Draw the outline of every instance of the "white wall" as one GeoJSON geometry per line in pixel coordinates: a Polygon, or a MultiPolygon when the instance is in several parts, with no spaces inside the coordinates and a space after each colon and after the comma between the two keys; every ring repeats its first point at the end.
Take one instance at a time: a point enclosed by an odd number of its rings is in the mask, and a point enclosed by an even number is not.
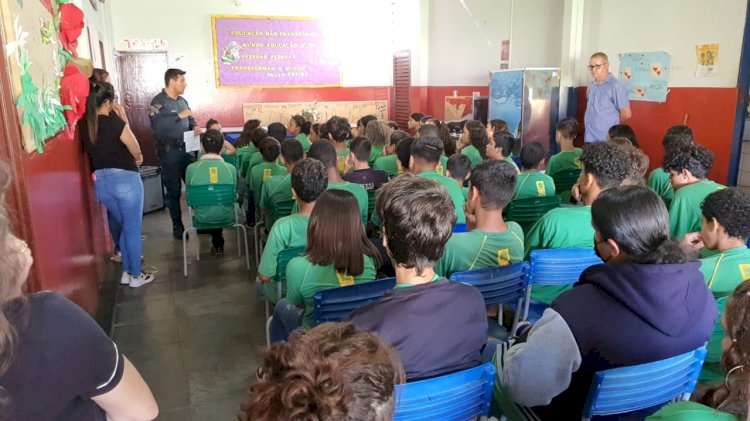
{"type": "MultiPolygon", "coordinates": [[[[723,0],[712,2],[701,0],[632,0],[628,1],[612,0],[585,0],[582,61],[588,62],[589,55],[597,51],[604,51],[610,58],[610,71],[616,75],[620,69],[617,54],[624,53],[664,51],[671,55],[669,87],[736,87],[747,4],[746,0],[723,0]],[[696,60],[696,44],[719,43],[719,73],[716,77],[695,78],[696,60]]],[[[581,65],[579,76],[579,85],[586,85],[592,80],[587,70],[581,65]]]]}
{"type": "Polygon", "coordinates": [[[542,67],[561,67],[561,56],[563,25],[564,1],[558,0],[514,0],[512,4],[513,23],[511,37],[511,68],[542,67]]]}
{"type": "Polygon", "coordinates": [[[97,10],[93,9],[92,4],[90,0],[75,0],[71,2],[84,11],[84,22],[85,26],[78,41],[78,48],[77,50],[79,57],[92,59],[94,67],[101,68],[105,66],[111,73],[115,68],[111,35],[111,25],[109,21],[110,13],[110,5],[114,2],[111,0],[104,3],[96,0],[97,10]],[[104,49],[105,57],[102,57],[99,45],[99,40],[104,44],[104,49]],[[90,36],[91,46],[89,43],[89,35],[90,36]]]}

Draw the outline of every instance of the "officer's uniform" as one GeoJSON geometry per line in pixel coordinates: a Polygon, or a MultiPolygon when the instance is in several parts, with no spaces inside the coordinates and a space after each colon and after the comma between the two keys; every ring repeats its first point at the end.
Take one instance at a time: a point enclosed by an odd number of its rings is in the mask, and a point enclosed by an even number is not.
{"type": "Polygon", "coordinates": [[[194,161],[194,157],[185,152],[184,132],[192,130],[196,125],[196,121],[192,116],[182,119],[177,115],[182,111],[190,108],[184,97],[179,96],[175,99],[170,98],[163,89],[151,102],[149,116],[156,143],[156,156],[162,171],[163,180],[167,191],[167,204],[173,224],[173,232],[181,235],[183,230],[180,205],[181,182],[185,180],[186,169],[188,165],[194,161]]]}

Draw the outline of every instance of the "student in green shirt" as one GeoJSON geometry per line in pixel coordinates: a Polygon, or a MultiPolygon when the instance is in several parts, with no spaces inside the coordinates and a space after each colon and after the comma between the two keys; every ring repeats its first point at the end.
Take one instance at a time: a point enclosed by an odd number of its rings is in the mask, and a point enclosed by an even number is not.
{"type": "Polygon", "coordinates": [[[385,121],[377,120],[371,120],[366,123],[365,135],[372,143],[372,148],[368,165],[373,166],[376,160],[383,156],[385,152],[384,149],[390,138],[393,131],[385,121]]]}
{"type": "Polygon", "coordinates": [[[348,140],[352,138],[351,131],[351,127],[347,119],[339,116],[332,116],[326,123],[326,127],[328,131],[328,138],[335,149],[336,155],[336,167],[339,173],[343,174],[345,170],[346,162],[350,152],[348,146],[348,140]]]}
{"type": "MultiPolygon", "coordinates": [[[[701,205],[701,225],[700,232],[686,233],[682,243],[684,248],[698,251],[703,248],[715,251],[717,254],[701,259],[701,270],[708,286],[716,299],[720,314],[726,303],[726,297],[741,283],[750,280],[750,250],[747,246],[747,241],[750,234],[750,194],[734,188],[727,188],[708,195],[701,205]]],[[[721,355],[720,342],[724,332],[717,320],[716,330],[709,341],[705,366],[716,365],[721,355]]],[[[704,377],[708,377],[719,370],[710,366],[704,377]]]]}
{"type": "Polygon", "coordinates": [[[632,141],[623,137],[614,137],[607,141],[615,144],[628,153],[631,159],[631,166],[628,177],[623,181],[622,185],[627,186],[636,185],[641,186],[645,186],[645,176],[651,161],[644,152],[633,145],[632,141]]]}
{"type": "Polygon", "coordinates": [[[518,199],[534,197],[542,197],[555,195],[555,185],[552,178],[540,172],[538,169],[544,165],[545,157],[545,151],[543,146],[538,142],[530,142],[521,149],[520,155],[523,171],[518,177],[518,181],[515,185],[515,189],[512,199],[518,199]]]}
{"type": "Polygon", "coordinates": [[[516,169],[518,176],[522,173],[510,156],[513,145],[517,140],[513,135],[507,132],[500,132],[494,134],[487,145],[485,155],[487,159],[496,160],[502,160],[512,165],[516,169]]]}
{"type": "Polygon", "coordinates": [[[261,295],[265,296],[270,302],[274,303],[278,300],[276,287],[271,280],[276,276],[277,268],[277,259],[280,252],[289,248],[306,246],[308,224],[309,218],[318,198],[326,189],[328,180],[326,168],[320,161],[313,159],[304,159],[294,166],[291,176],[291,181],[293,196],[299,205],[299,212],[277,220],[270,232],[258,268],[257,273],[256,287],[261,295]]]}
{"type": "Polygon", "coordinates": [[[251,150],[247,156],[243,160],[243,164],[241,170],[241,172],[246,181],[249,180],[252,167],[263,161],[259,149],[259,145],[261,141],[269,136],[267,131],[264,129],[259,127],[252,131],[250,135],[251,146],[251,150]]]}
{"type": "Polygon", "coordinates": [[[522,261],[524,256],[523,231],[517,223],[503,221],[502,210],[510,201],[517,179],[517,175],[514,168],[505,162],[487,160],[477,165],[471,173],[471,185],[466,204],[467,232],[453,234],[447,244],[442,257],[435,265],[435,272],[447,278],[454,272],[506,265],[522,261]]]}
{"type": "MultiPolygon", "coordinates": [[[[223,155],[237,155],[237,150],[234,145],[224,139],[223,145],[220,154],[223,155]]],[[[214,129],[222,133],[223,138],[222,128],[219,122],[212,118],[207,121],[206,126],[206,130],[214,129]]],[[[205,150],[202,151],[205,153],[205,150]]]]}
{"type": "Polygon", "coordinates": [[[281,143],[281,158],[288,174],[277,175],[273,175],[264,182],[258,206],[262,213],[266,230],[270,230],[277,216],[273,215],[274,206],[282,202],[289,202],[293,200],[291,188],[291,179],[290,174],[295,164],[305,158],[305,154],[301,143],[295,139],[287,139],[281,143]]]}
{"type": "MultiPolygon", "coordinates": [[[[582,170],[577,183],[583,207],[559,207],[548,212],[534,224],[525,237],[525,256],[528,260],[531,250],[540,249],[565,248],[594,248],[594,230],[591,224],[591,205],[603,191],[620,185],[627,176],[631,165],[629,155],[615,144],[608,142],[596,142],[585,148],[581,156],[582,170]]],[[[532,287],[532,300],[548,304],[572,286],[549,286],[537,285],[532,287]]]]}
{"type": "Polygon", "coordinates": [[[430,117],[426,117],[419,129],[417,138],[424,137],[433,137],[441,139],[443,146],[443,153],[440,157],[440,160],[435,170],[439,175],[444,176],[447,165],[448,158],[445,154],[446,141],[441,135],[441,130],[438,125],[439,121],[430,117]]]}
{"type": "MultiPolygon", "coordinates": [[[[361,218],[363,225],[367,223],[368,207],[368,198],[367,191],[361,185],[345,181],[341,176],[337,168],[337,152],[330,142],[321,141],[313,144],[310,149],[308,157],[316,159],[323,163],[327,170],[328,176],[328,189],[339,189],[346,190],[354,194],[359,205],[361,218]]],[[[335,217],[335,215],[330,216],[335,217]]]]}
{"type": "Polygon", "coordinates": [[[675,191],[674,198],[669,208],[670,218],[670,233],[675,240],[681,241],[686,233],[698,231],[700,227],[700,204],[709,194],[725,187],[706,178],[714,159],[714,153],[704,147],[697,145],[691,145],[685,148],[674,151],[664,159],[663,168],[670,173],[670,181],[675,191]]]}
{"type": "Polygon", "coordinates": [[[254,202],[258,208],[260,201],[263,185],[271,176],[288,174],[286,168],[277,164],[276,162],[280,154],[280,145],[278,141],[270,136],[260,142],[259,148],[263,161],[253,167],[250,173],[249,185],[253,195],[254,202]]]}
{"type": "Polygon", "coordinates": [[[467,155],[459,154],[453,154],[448,160],[446,166],[446,176],[454,180],[461,189],[465,199],[467,199],[469,187],[464,188],[464,183],[469,180],[471,173],[471,162],[467,155]]]}
{"type": "Polygon", "coordinates": [[[422,177],[435,180],[442,184],[451,198],[455,208],[457,216],[457,223],[466,223],[466,220],[463,208],[465,201],[461,188],[456,185],[455,181],[447,177],[439,175],[436,170],[443,152],[443,144],[442,140],[436,137],[420,137],[413,142],[409,149],[409,171],[422,177]]]}
{"type": "Polygon", "coordinates": [[[295,115],[291,117],[289,122],[288,133],[298,140],[302,146],[305,153],[308,152],[311,144],[311,142],[308,137],[310,133],[311,123],[304,118],[303,116],[299,115],[295,115]]]}
{"type": "Polygon", "coordinates": [[[489,142],[485,126],[480,121],[472,120],[466,123],[462,134],[460,140],[462,147],[460,152],[470,158],[472,168],[473,168],[486,157],[485,152],[489,142]]]}
{"type": "Polygon", "coordinates": [[[359,137],[363,136],[367,137],[367,132],[366,132],[368,124],[372,121],[377,121],[377,116],[369,114],[371,115],[366,115],[361,118],[357,120],[356,129],[353,129],[352,137],[359,137]]]}
{"type": "MultiPolygon", "coordinates": [[[[666,132],[662,140],[662,144],[665,157],[669,155],[674,151],[688,147],[694,143],[694,136],[691,128],[684,125],[677,125],[669,128],[666,132]]],[[[661,167],[658,167],[651,172],[646,183],[648,187],[655,191],[664,201],[669,209],[674,196],[674,191],[670,182],[670,174],[661,167]]]]}
{"type": "Polygon", "coordinates": [[[366,236],[360,217],[356,198],[348,191],[332,189],[321,194],[311,215],[308,227],[306,251],[303,256],[292,258],[287,267],[287,297],[278,301],[275,307],[273,320],[271,326],[271,342],[286,341],[290,333],[301,326],[306,330],[315,326],[314,313],[314,295],[321,290],[346,286],[374,280],[380,261],[379,253],[366,236]]]}
{"type": "MultiPolygon", "coordinates": [[[[218,130],[210,129],[200,137],[205,154],[196,162],[191,164],[186,168],[185,186],[222,185],[237,185],[237,171],[235,167],[225,162],[220,155],[224,140],[223,136],[218,130]]],[[[198,221],[207,222],[227,223],[235,221],[235,207],[231,205],[217,205],[195,208],[195,217],[198,221]]],[[[201,230],[199,234],[207,233],[211,235],[212,241],[211,254],[224,254],[224,240],[221,228],[207,230],[201,230]]]]}
{"type": "Polygon", "coordinates": [[[581,169],[580,157],[582,153],[582,149],[574,147],[574,141],[578,135],[579,125],[578,121],[574,118],[567,118],[558,122],[556,126],[556,142],[560,148],[560,152],[550,157],[546,169],[545,173],[552,177],[557,173],[563,171],[577,169],[581,169]]]}
{"type": "Polygon", "coordinates": [[[396,130],[390,135],[388,144],[384,148],[384,155],[376,159],[372,167],[374,169],[386,171],[391,178],[401,174],[403,172],[398,165],[398,158],[396,154],[396,149],[397,145],[401,140],[409,138],[408,133],[400,130],[396,130]]]}

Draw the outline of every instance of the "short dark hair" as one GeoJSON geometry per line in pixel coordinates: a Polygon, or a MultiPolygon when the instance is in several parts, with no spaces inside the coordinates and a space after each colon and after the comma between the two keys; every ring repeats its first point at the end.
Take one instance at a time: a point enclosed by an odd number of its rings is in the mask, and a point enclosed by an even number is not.
{"type": "Polygon", "coordinates": [[[694,143],[694,135],[692,129],[685,125],[676,125],[671,127],[666,131],[662,140],[662,145],[666,154],[667,154],[676,149],[681,149],[691,145],[694,143]]]}
{"type": "Polygon", "coordinates": [[[359,136],[350,142],[350,152],[361,162],[368,162],[370,158],[371,154],[372,147],[372,143],[369,138],[363,136],[359,136]]]}
{"type": "MultiPolygon", "coordinates": [[[[609,239],[614,240],[622,250],[630,256],[632,263],[647,264],[671,264],[688,262],[689,258],[676,242],[670,239],[669,224],[669,214],[663,200],[649,188],[642,186],[618,186],[603,191],[593,203],[591,208],[592,224],[604,240],[609,239]]],[[[593,146],[608,144],[604,142],[599,142],[584,149],[584,153],[593,146]]]]}
{"type": "Polygon", "coordinates": [[[407,138],[400,140],[396,147],[396,154],[398,160],[405,169],[409,167],[409,160],[411,156],[410,149],[415,140],[412,138],[407,138]]]}
{"type": "Polygon", "coordinates": [[[387,123],[389,127],[393,129],[394,130],[400,130],[400,127],[398,123],[394,121],[388,121],[387,123]]]}
{"type": "Polygon", "coordinates": [[[328,126],[327,126],[326,122],[325,122],[318,124],[318,133],[320,138],[325,140],[329,140],[328,134],[329,134],[328,126]]]}
{"type": "Polygon", "coordinates": [[[506,122],[504,120],[500,119],[494,119],[489,121],[489,125],[493,128],[494,132],[499,132],[508,131],[508,126],[506,122]]]}
{"type": "Polygon", "coordinates": [[[628,125],[624,124],[613,125],[608,131],[608,134],[610,139],[618,137],[627,138],[637,149],[639,146],[635,133],[632,128],[628,125]]]}
{"type": "Polygon", "coordinates": [[[390,137],[389,142],[390,145],[397,145],[400,141],[409,137],[409,135],[407,132],[399,130],[394,130],[390,137]]]}
{"type": "Polygon", "coordinates": [[[312,144],[308,152],[308,157],[316,159],[321,162],[322,162],[326,169],[337,166],[337,153],[334,146],[329,141],[319,141],[312,144]]]}
{"type": "Polygon", "coordinates": [[[664,159],[663,168],[667,172],[672,171],[681,172],[686,169],[695,177],[701,179],[705,178],[710,170],[714,160],[714,153],[708,149],[702,146],[693,144],[683,148],[671,151],[664,159]]]}
{"type": "Polygon", "coordinates": [[[278,122],[273,122],[268,127],[268,136],[275,138],[278,142],[282,142],[285,138],[286,140],[287,130],[283,123],[278,122]]]}
{"type": "MultiPolygon", "coordinates": [[[[465,127],[468,132],[471,145],[477,149],[483,159],[487,159],[486,150],[489,141],[487,134],[486,127],[479,121],[475,120],[471,120],[466,123],[465,127]]],[[[505,156],[505,149],[503,153],[505,156]]]]}
{"type": "Polygon", "coordinates": [[[185,71],[180,69],[174,68],[170,68],[168,69],[167,69],[164,75],[164,79],[165,87],[169,86],[169,81],[172,80],[177,80],[181,75],[185,75],[186,73],[185,71]]]}
{"type": "Polygon", "coordinates": [[[543,145],[539,142],[535,141],[526,144],[522,148],[520,152],[520,159],[522,168],[527,169],[533,169],[537,168],[546,155],[543,145]]]}
{"type": "MultiPolygon", "coordinates": [[[[502,154],[504,158],[507,158],[511,153],[514,145],[516,141],[516,139],[511,133],[507,132],[497,132],[493,134],[493,140],[496,148],[502,148],[502,154]]],[[[482,156],[485,157],[485,155],[482,156]]]]}
{"type": "Polygon", "coordinates": [[[277,160],[279,156],[280,152],[280,144],[275,138],[271,137],[267,137],[260,142],[259,147],[260,153],[264,161],[269,162],[273,162],[277,160]]]}
{"type": "Polygon", "coordinates": [[[294,139],[285,139],[281,144],[280,151],[285,163],[288,165],[292,165],[298,162],[302,159],[304,155],[304,151],[302,145],[298,140],[294,139]]]}
{"type": "Polygon", "coordinates": [[[250,140],[255,147],[257,148],[262,140],[269,136],[266,130],[261,127],[256,127],[250,134],[250,140]]]}
{"type": "Polygon", "coordinates": [[[388,249],[396,264],[408,269],[414,268],[419,276],[424,270],[434,266],[435,262],[440,259],[457,219],[455,207],[450,197],[438,182],[415,175],[406,173],[383,185],[378,192],[376,202],[376,210],[382,221],[383,233],[388,243],[388,249]]]}
{"type": "Polygon", "coordinates": [[[443,153],[443,141],[437,137],[418,137],[411,145],[410,150],[410,154],[415,160],[420,159],[431,164],[438,164],[443,153]]]}
{"type": "Polygon", "coordinates": [[[224,142],[224,138],[221,132],[215,129],[210,129],[201,135],[201,143],[203,146],[203,148],[206,153],[219,154],[223,147],[224,142]]]}
{"type": "Polygon", "coordinates": [[[373,115],[366,115],[364,116],[358,120],[357,125],[357,126],[361,126],[365,128],[366,129],[369,122],[372,121],[377,121],[377,117],[373,115]]]}
{"type": "Polygon", "coordinates": [[[208,120],[205,127],[208,129],[213,125],[215,124],[219,124],[219,122],[215,119],[212,118],[208,120]]]}
{"type": "Polygon", "coordinates": [[[306,135],[310,135],[311,122],[307,120],[301,115],[293,115],[291,118],[300,129],[300,132],[306,135]]]}
{"type": "Polygon", "coordinates": [[[377,262],[376,267],[380,266],[380,257],[379,253],[369,240],[365,232],[357,200],[353,193],[345,190],[335,189],[328,189],[320,195],[310,216],[307,232],[307,244],[305,253],[310,263],[322,266],[333,265],[337,272],[353,276],[360,276],[365,270],[364,254],[368,256],[377,262]]]}
{"type": "Polygon", "coordinates": [[[470,181],[471,186],[477,188],[481,196],[481,206],[486,209],[493,210],[502,210],[510,201],[513,195],[518,176],[516,169],[506,161],[486,160],[479,163],[471,172],[470,181]]]}
{"type": "Polygon", "coordinates": [[[736,188],[725,188],[709,194],[704,200],[701,205],[702,215],[708,220],[714,217],[724,229],[729,237],[739,238],[746,241],[750,235],[750,194],[742,191],[736,188]]]}
{"type": "Polygon", "coordinates": [[[261,121],[257,119],[250,119],[245,122],[243,126],[243,130],[235,143],[235,147],[239,147],[237,148],[248,146],[252,142],[251,137],[251,133],[256,129],[260,127],[261,121]]]}
{"type": "Polygon", "coordinates": [[[417,137],[439,137],[440,133],[440,129],[437,125],[433,124],[422,124],[417,131],[417,137]]]}
{"type": "Polygon", "coordinates": [[[446,166],[446,170],[450,172],[450,177],[456,179],[464,180],[471,171],[471,162],[469,157],[465,155],[461,154],[453,154],[447,161],[446,166]]]}
{"type": "Polygon", "coordinates": [[[424,118],[425,115],[424,114],[419,112],[415,112],[415,113],[410,114],[410,119],[415,120],[413,121],[421,122],[421,119],[424,118]]]}
{"type": "Polygon", "coordinates": [[[628,175],[630,171],[631,163],[630,156],[621,147],[609,142],[596,142],[584,148],[580,160],[582,164],[584,173],[593,175],[596,180],[599,187],[603,190],[619,186],[628,175]]]}
{"type": "Polygon", "coordinates": [[[322,192],[327,189],[328,180],[327,171],[324,165],[319,160],[309,158],[302,160],[295,165],[291,174],[291,184],[294,191],[299,200],[306,203],[311,203],[315,202],[322,192]]]}
{"type": "Polygon", "coordinates": [[[556,131],[560,132],[561,136],[566,139],[573,140],[578,136],[579,128],[579,124],[576,118],[566,118],[559,121],[556,126],[556,131]]]}
{"type": "Polygon", "coordinates": [[[345,118],[337,116],[332,116],[326,123],[327,128],[332,137],[334,141],[340,143],[351,137],[351,127],[349,121],[345,118]]]}

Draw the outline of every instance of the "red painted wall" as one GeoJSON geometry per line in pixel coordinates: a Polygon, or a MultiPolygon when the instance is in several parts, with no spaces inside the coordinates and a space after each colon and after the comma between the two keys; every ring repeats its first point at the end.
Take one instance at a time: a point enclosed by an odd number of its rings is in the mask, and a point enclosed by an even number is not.
{"type": "MultiPolygon", "coordinates": [[[[738,99],[737,88],[670,88],[666,103],[631,101],[633,117],[626,122],[634,129],[641,147],[651,159],[651,169],[660,166],[663,158],[661,142],[663,135],[670,126],[682,124],[686,114],[688,118],[687,123],[694,131],[696,142],[711,149],[716,156],[709,178],[720,183],[727,183],[736,105],[738,99]]],[[[579,87],[578,119],[583,122],[586,105],[586,87],[579,87]]]]}

